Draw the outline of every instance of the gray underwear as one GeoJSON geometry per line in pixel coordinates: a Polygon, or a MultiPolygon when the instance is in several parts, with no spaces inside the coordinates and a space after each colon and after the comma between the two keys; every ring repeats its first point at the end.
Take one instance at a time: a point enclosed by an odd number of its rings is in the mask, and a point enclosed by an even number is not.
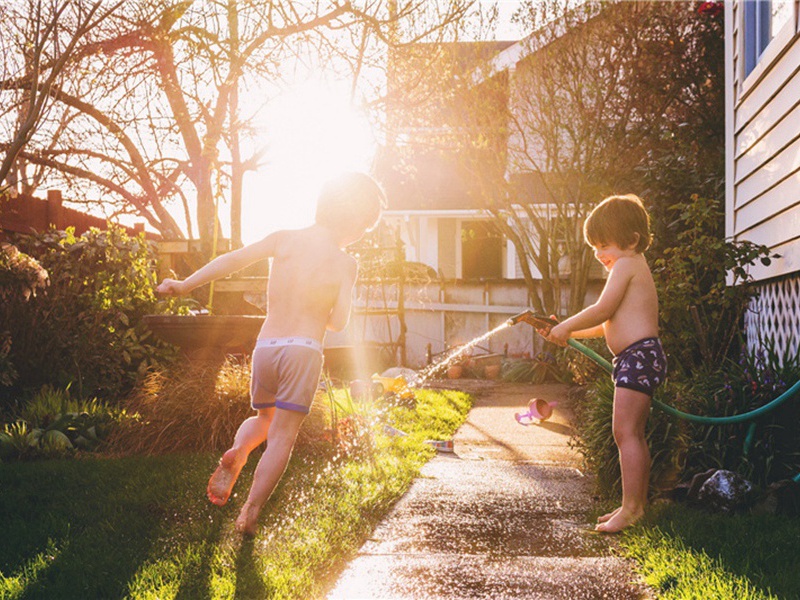
{"type": "Polygon", "coordinates": [[[308,414],[318,385],[323,361],[322,346],[317,340],[303,337],[258,339],[252,357],[251,394],[251,407],[256,410],[274,407],[308,414]]]}

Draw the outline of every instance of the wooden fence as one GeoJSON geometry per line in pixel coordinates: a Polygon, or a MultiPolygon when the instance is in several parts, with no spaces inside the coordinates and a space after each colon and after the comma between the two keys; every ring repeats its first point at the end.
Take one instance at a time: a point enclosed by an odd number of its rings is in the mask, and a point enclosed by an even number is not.
{"type": "MultiPolygon", "coordinates": [[[[60,230],[73,226],[78,236],[92,227],[107,229],[107,220],[97,217],[63,206],[63,200],[60,190],[49,190],[45,200],[23,195],[14,197],[0,198],[0,233],[24,233],[41,232],[47,230],[51,225],[60,230]]],[[[124,227],[132,236],[144,231],[144,223],[139,223],[132,227],[124,227]]],[[[160,239],[160,235],[148,232],[147,239],[160,239]]]]}

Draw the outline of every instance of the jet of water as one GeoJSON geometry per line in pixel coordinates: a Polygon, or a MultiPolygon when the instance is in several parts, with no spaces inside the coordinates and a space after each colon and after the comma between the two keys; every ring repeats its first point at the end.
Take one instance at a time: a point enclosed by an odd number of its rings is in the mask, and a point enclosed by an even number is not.
{"type": "Polygon", "coordinates": [[[408,388],[419,387],[434,375],[435,373],[448,367],[456,361],[466,355],[469,351],[482,342],[504,329],[509,327],[514,323],[507,321],[485,333],[462,345],[452,349],[442,358],[421,370],[413,382],[409,382],[408,388]]]}

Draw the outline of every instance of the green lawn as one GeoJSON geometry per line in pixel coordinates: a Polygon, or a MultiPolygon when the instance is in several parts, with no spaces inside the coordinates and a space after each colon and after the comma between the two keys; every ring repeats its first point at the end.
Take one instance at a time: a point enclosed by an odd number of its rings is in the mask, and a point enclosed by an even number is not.
{"type": "Polygon", "coordinates": [[[800,599],[800,572],[797,567],[800,554],[800,519],[763,515],[746,515],[728,516],[703,512],[680,505],[668,505],[655,508],[642,523],[621,536],[621,542],[625,553],[636,561],[645,581],[657,591],[659,599],[669,600],[690,599],[717,600],[800,599]]]}
{"type": "Polygon", "coordinates": [[[233,523],[247,490],[256,461],[254,456],[243,472],[236,496],[223,508],[214,507],[204,498],[207,480],[219,455],[192,454],[116,459],[94,458],[5,463],[0,465],[0,599],[67,598],[310,598],[321,595],[379,520],[407,488],[434,451],[423,441],[430,438],[447,439],[463,421],[470,406],[470,398],[458,392],[418,392],[419,411],[396,410],[390,422],[411,435],[391,438],[376,432],[373,452],[353,457],[303,446],[295,453],[283,481],[263,512],[261,533],[252,540],[244,540],[233,532],[233,523]]]}

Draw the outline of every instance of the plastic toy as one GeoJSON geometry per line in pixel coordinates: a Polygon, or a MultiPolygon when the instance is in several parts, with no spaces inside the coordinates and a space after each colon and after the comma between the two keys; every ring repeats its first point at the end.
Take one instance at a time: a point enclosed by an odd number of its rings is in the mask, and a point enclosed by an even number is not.
{"type": "Polygon", "coordinates": [[[528,405],[528,411],[524,413],[515,413],[515,418],[519,424],[526,426],[549,419],[553,413],[553,409],[557,404],[557,402],[548,402],[541,398],[532,398],[528,405]]]}

